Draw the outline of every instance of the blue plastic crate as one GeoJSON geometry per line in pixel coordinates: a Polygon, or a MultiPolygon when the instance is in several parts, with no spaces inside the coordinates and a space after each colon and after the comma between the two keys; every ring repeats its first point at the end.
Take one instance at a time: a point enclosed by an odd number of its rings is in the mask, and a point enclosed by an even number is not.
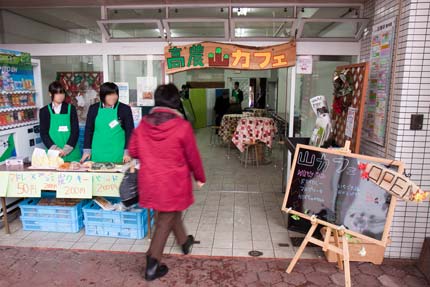
{"type": "Polygon", "coordinates": [[[83,217],[81,217],[77,220],[71,220],[73,221],[67,220],[47,219],[43,219],[27,218],[21,216],[22,226],[23,224],[23,230],[32,231],[38,231],[61,232],[78,233],[83,227],[83,217]]]}
{"type": "Polygon", "coordinates": [[[36,205],[40,202],[40,198],[30,198],[24,200],[19,206],[21,210],[21,215],[26,218],[43,219],[58,219],[75,221],[79,218],[83,216],[82,207],[88,203],[88,200],[83,200],[74,206],[69,207],[67,206],[42,206],[36,205]]]}
{"type": "MultiPolygon", "coordinates": [[[[85,221],[85,231],[86,235],[102,236],[133,239],[141,239],[145,237],[147,233],[147,221],[148,217],[146,209],[137,209],[134,211],[105,211],[93,201],[86,205],[83,209],[85,221]]],[[[113,203],[119,202],[119,200],[115,198],[109,198],[108,200],[113,203]]],[[[153,215],[153,210],[151,213],[151,218],[153,215]]],[[[153,218],[151,224],[153,226],[153,218]]]]}
{"type": "MultiPolygon", "coordinates": [[[[82,207],[89,202],[87,200],[83,200],[74,206],[41,206],[37,205],[41,198],[29,198],[31,199],[26,199],[19,205],[21,212],[21,219],[23,226],[23,230],[34,231],[70,232],[78,232],[83,226],[83,216],[82,207]]],[[[45,197],[53,197],[51,196],[44,196],[45,197]]]]}

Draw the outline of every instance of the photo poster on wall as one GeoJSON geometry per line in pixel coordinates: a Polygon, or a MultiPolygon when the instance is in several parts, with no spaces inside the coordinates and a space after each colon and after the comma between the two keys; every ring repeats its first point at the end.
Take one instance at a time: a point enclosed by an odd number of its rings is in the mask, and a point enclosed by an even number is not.
{"type": "Polygon", "coordinates": [[[0,136],[0,163],[1,163],[12,157],[17,156],[16,151],[14,139],[14,134],[6,134],[8,135],[4,135],[0,136]]]}
{"type": "Polygon", "coordinates": [[[119,101],[122,103],[129,105],[130,103],[129,82],[118,82],[116,83],[114,83],[118,86],[119,94],[119,101]]]}
{"type": "Polygon", "coordinates": [[[364,130],[368,140],[382,146],[385,146],[386,126],[388,112],[392,65],[392,61],[395,32],[395,23],[396,17],[373,26],[371,42],[370,68],[369,85],[369,92],[366,100],[366,104],[364,125],[364,130]]]}
{"type": "Polygon", "coordinates": [[[136,78],[137,86],[137,105],[140,106],[154,106],[155,104],[154,93],[157,87],[157,78],[155,77],[138,77],[136,78]]]}

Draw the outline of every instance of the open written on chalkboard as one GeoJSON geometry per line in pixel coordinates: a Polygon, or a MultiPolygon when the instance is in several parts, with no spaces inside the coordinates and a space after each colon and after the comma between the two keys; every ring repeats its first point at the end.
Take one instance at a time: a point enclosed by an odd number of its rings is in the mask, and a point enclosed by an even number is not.
{"type": "Polygon", "coordinates": [[[354,154],[338,150],[331,150],[302,145],[298,145],[296,151],[282,210],[286,211],[291,208],[289,224],[290,229],[307,233],[310,225],[308,221],[299,219],[302,215],[309,216],[315,215],[319,219],[338,226],[344,226],[348,234],[386,244],[394,210],[396,199],[384,190],[363,177],[359,165],[369,163],[389,167],[402,173],[403,166],[400,162],[354,154]],[[299,216],[295,217],[296,212],[299,216]]]}

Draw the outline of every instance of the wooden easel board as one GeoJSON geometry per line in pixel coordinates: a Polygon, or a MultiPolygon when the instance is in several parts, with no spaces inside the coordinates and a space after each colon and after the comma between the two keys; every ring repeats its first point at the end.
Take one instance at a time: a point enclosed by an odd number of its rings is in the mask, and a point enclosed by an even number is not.
{"type": "MultiPolygon", "coordinates": [[[[396,199],[384,190],[361,176],[360,163],[371,163],[383,166],[389,166],[398,172],[403,173],[403,166],[401,162],[355,154],[341,150],[332,150],[303,145],[297,146],[284,200],[282,210],[289,213],[289,229],[291,224],[301,225],[302,232],[306,233],[311,227],[310,217],[315,214],[320,224],[335,229],[344,226],[347,234],[382,246],[386,246],[396,203],[396,199]],[[296,220],[290,219],[296,215],[296,220]]],[[[294,228],[296,231],[301,228],[294,228]]]]}

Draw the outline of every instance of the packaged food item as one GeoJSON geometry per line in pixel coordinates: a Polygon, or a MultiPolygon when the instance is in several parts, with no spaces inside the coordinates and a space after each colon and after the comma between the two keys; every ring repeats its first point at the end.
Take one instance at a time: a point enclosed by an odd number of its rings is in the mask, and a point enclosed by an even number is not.
{"type": "Polygon", "coordinates": [[[106,169],[114,169],[115,168],[115,164],[113,163],[106,163],[104,164],[106,169]]]}
{"type": "Polygon", "coordinates": [[[95,197],[94,200],[94,202],[98,205],[104,210],[108,210],[110,211],[115,210],[115,208],[112,203],[107,200],[103,197],[95,197]]]}
{"type": "Polygon", "coordinates": [[[92,161],[86,161],[88,162],[84,162],[82,165],[82,167],[90,169],[92,169],[93,163],[92,161]]]}
{"type": "Polygon", "coordinates": [[[70,168],[70,163],[66,162],[62,164],[59,166],[59,169],[65,170],[69,170],[70,168]]]}
{"type": "Polygon", "coordinates": [[[68,169],[74,170],[78,170],[82,167],[81,166],[79,162],[73,162],[71,163],[70,164],[70,168],[68,169]]]}
{"type": "Polygon", "coordinates": [[[49,166],[49,162],[48,157],[44,149],[36,148],[35,148],[32,155],[32,159],[31,161],[32,167],[40,167],[40,168],[49,166]]]}

